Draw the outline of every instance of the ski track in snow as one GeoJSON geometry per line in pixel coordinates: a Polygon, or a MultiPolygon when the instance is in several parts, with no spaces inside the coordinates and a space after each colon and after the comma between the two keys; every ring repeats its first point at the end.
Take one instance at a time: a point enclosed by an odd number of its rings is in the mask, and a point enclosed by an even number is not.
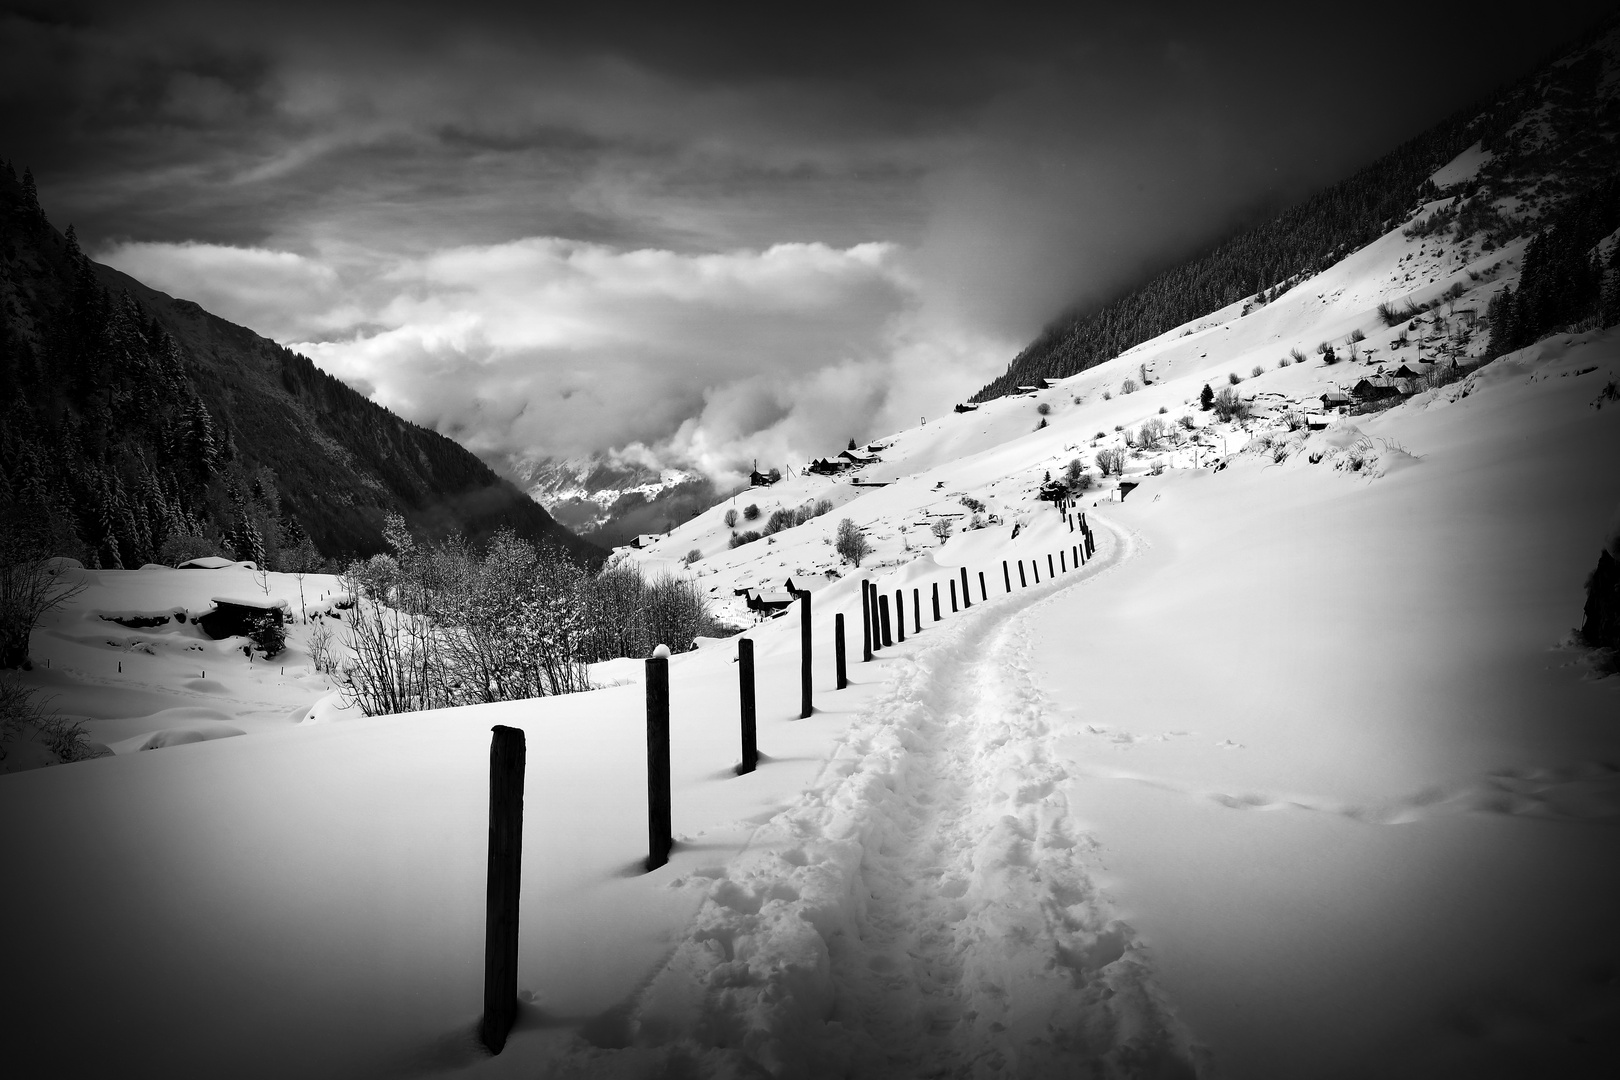
{"type": "Polygon", "coordinates": [[[1052,753],[1047,701],[1031,679],[1025,613],[1058,593],[1119,565],[1142,541],[1111,530],[1112,541],[1087,568],[938,622],[880,658],[900,668],[889,691],[857,722],[810,792],[757,831],[747,850],[725,867],[700,872],[714,880],[693,924],[630,1011],[628,1031],[597,1046],[656,1047],[713,1075],[981,1077],[1175,1077],[1207,1071],[1207,1053],[1194,1044],[1152,984],[1144,947],[1129,926],[1115,918],[1086,869],[1093,842],[1075,827],[1062,788],[1068,775],[1052,753]]]}

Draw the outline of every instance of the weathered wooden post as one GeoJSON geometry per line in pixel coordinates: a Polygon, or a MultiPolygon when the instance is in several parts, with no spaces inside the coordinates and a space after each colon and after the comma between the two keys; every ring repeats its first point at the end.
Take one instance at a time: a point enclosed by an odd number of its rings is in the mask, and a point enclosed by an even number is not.
{"type": "Polygon", "coordinates": [[[524,731],[504,725],[493,726],[490,753],[490,791],[488,837],[484,1001],[479,1038],[493,1055],[501,1052],[516,1018],[519,906],[523,813],[523,794],[526,758],[524,731]]]}
{"type": "Polygon", "coordinates": [[[1066,573],[1068,569],[1067,560],[1067,552],[1060,550],[1059,555],[1059,566],[1060,572],[1066,573]]]}
{"type": "Polygon", "coordinates": [[[978,572],[979,583],[981,588],[981,600],[987,602],[987,591],[984,571],[978,572]]]}
{"type": "Polygon", "coordinates": [[[649,872],[666,864],[673,844],[672,831],[670,782],[668,649],[661,644],[645,662],[647,734],[647,767],[649,854],[646,864],[649,872]]]}
{"type": "Polygon", "coordinates": [[[1055,577],[1056,575],[1054,568],[1054,563],[1052,554],[1048,552],[1047,559],[1048,563],[1049,577],[1055,577]]]}
{"type": "Polygon", "coordinates": [[[914,625],[914,632],[920,632],[922,623],[920,612],[920,589],[914,587],[913,591],[914,611],[913,627],[914,625]]]}
{"type": "Polygon", "coordinates": [[[1007,593],[1011,592],[1009,567],[1007,561],[1003,559],[1004,583],[1007,593]]]}
{"type": "Polygon", "coordinates": [[[1078,570],[1083,564],[1078,545],[1072,545],[1071,549],[1074,567],[1078,570]]]}
{"type": "Polygon", "coordinates": [[[933,618],[936,623],[942,619],[941,611],[939,588],[938,581],[932,584],[932,596],[933,618]]]}
{"type": "Polygon", "coordinates": [[[1033,556],[1030,562],[1035,585],[1039,584],[1041,580],[1039,576],[1038,558],[1033,556]]]}
{"type": "Polygon", "coordinates": [[[810,717],[813,711],[812,704],[812,620],[811,595],[807,589],[800,594],[801,608],[801,719],[810,717]]]}
{"type": "Polygon", "coordinates": [[[897,589],[895,593],[895,605],[896,635],[899,642],[903,643],[905,639],[905,628],[903,594],[903,589],[897,589]]]}
{"type": "Polygon", "coordinates": [[[1072,534],[1075,530],[1075,522],[1073,514],[1067,514],[1069,530],[1072,534]]]}
{"type": "Polygon", "coordinates": [[[889,603],[888,595],[879,595],[880,631],[881,640],[884,647],[892,647],[891,626],[889,603]]]}
{"type": "Polygon", "coordinates": [[[955,578],[951,578],[949,582],[951,610],[954,613],[958,611],[957,590],[955,578]]]}
{"type": "Polygon", "coordinates": [[[959,569],[961,581],[961,589],[963,602],[965,608],[971,608],[971,602],[968,572],[965,566],[959,569]]]}
{"type": "Polygon", "coordinates": [[[869,662],[872,658],[872,642],[870,608],[870,585],[864,578],[861,583],[862,606],[863,642],[863,662],[869,662]]]}
{"type": "Polygon", "coordinates": [[[737,772],[741,774],[753,772],[757,764],[757,723],[754,662],[754,642],[745,637],[738,640],[739,688],[742,760],[737,772]]]}
{"type": "Polygon", "coordinates": [[[836,689],[842,690],[848,686],[845,651],[845,638],[844,615],[840,611],[835,616],[836,689]]]}
{"type": "Polygon", "coordinates": [[[1025,572],[1024,563],[1022,559],[1019,559],[1020,577],[1020,587],[1025,588],[1028,584],[1025,572]]]}
{"type": "Polygon", "coordinates": [[[872,623],[871,634],[874,654],[882,648],[884,644],[881,631],[880,604],[880,597],[877,588],[874,584],[871,588],[871,619],[872,623]]]}

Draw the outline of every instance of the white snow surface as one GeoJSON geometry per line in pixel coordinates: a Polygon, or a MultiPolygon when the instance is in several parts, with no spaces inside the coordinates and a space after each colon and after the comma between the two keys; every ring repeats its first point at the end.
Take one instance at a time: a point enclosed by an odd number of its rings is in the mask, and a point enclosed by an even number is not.
{"type": "Polygon", "coordinates": [[[369,719],[334,709],[330,685],[306,678],[294,703],[225,641],[196,680],[173,628],[130,631],[88,613],[171,611],[254,591],[248,570],[84,572],[97,587],[35,636],[67,695],[101,703],[98,737],[132,753],[0,777],[9,940],[0,982],[8,1075],[1284,1077],[1606,1075],[1620,1058],[1620,936],[1611,914],[1620,882],[1620,684],[1597,678],[1568,637],[1620,498],[1620,406],[1598,393],[1620,374],[1620,333],[1555,337],[1376,416],[1336,417],[1326,431],[1290,431],[1280,417],[1361,376],[1484,345],[1446,306],[1390,329],[1374,313],[1379,302],[1428,301],[1459,280],[1473,309],[1516,276],[1517,246],[1480,258],[1395,231],[1246,316],[1241,301],[1055,386],[894,434],[857,479],[799,476],[737,498],[763,511],[829,497],[833,513],[732,550],[719,505],[630,559],[692,575],[741,619],[736,590],[813,577],[814,715],[798,720],[799,611],[755,625],[761,767],[739,777],[735,648],[723,639],[670,660],[675,850],[668,866],[645,872],[643,663],[630,657],[593,667],[597,691],[563,697],[369,719]],[[519,1022],[502,1055],[489,1057],[474,1036],[481,1000],[489,728],[503,723],[527,734],[519,1022]],[[1109,479],[1081,502],[1099,548],[1078,570],[1069,516],[1033,499],[1045,472],[1116,446],[1145,420],[1187,417],[1196,440],[1130,457],[1128,500],[1109,479]],[[905,609],[905,640],[861,663],[860,576],[905,609]],[[1231,373],[1267,420],[1216,424],[1195,398],[1231,373]],[[858,573],[839,566],[829,541],[844,516],[863,526],[877,551],[858,573]],[[834,689],[832,618],[844,614],[851,686],[834,689]],[[1358,329],[1357,361],[1323,365],[1318,341],[1346,352],[1358,329]],[[973,606],[952,612],[950,585],[965,567],[973,606]],[[113,683],[115,651],[143,682],[113,683]]]}

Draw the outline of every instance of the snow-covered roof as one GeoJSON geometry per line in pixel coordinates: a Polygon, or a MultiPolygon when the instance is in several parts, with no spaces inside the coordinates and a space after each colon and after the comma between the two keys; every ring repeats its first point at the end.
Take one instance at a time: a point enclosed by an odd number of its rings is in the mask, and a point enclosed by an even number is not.
{"type": "Polygon", "coordinates": [[[241,565],[249,568],[256,569],[255,565],[251,563],[237,563],[219,556],[205,556],[188,560],[177,565],[176,569],[221,569],[241,565]]]}

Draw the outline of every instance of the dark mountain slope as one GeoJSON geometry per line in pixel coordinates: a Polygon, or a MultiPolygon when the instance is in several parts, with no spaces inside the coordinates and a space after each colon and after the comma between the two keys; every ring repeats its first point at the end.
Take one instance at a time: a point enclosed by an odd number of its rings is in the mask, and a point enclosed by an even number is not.
{"type": "Polygon", "coordinates": [[[1015,392],[1018,386],[1076,374],[1185,323],[1249,296],[1261,304],[1383,234],[1424,202],[1441,197],[1428,179],[1438,168],[1478,141],[1494,157],[1457,201],[1473,206],[1459,227],[1485,233],[1491,246],[1539,227],[1549,207],[1614,175],[1620,163],[1620,105],[1616,101],[1617,44],[1614,20],[1586,34],[1536,70],[1479,105],[1462,110],[1343,181],[1317,193],[1268,222],[1230,238],[1209,251],[1161,273],[1137,289],[1095,309],[1070,311],[1052,323],[1010,363],[1008,370],[972,396],[977,402],[1015,392]]]}
{"type": "Polygon", "coordinates": [[[529,539],[557,541],[582,562],[598,562],[604,553],[554,522],[545,510],[452,440],[395,416],[280,345],[83,257],[74,241],[48,225],[32,189],[5,166],[0,175],[0,494],[12,512],[43,520],[55,548],[101,566],[134,566],[209,546],[238,556],[254,552],[272,563],[307,536],[322,555],[339,559],[383,551],[382,523],[388,511],[399,511],[416,532],[434,537],[461,532],[476,540],[504,526],[529,539]]]}

